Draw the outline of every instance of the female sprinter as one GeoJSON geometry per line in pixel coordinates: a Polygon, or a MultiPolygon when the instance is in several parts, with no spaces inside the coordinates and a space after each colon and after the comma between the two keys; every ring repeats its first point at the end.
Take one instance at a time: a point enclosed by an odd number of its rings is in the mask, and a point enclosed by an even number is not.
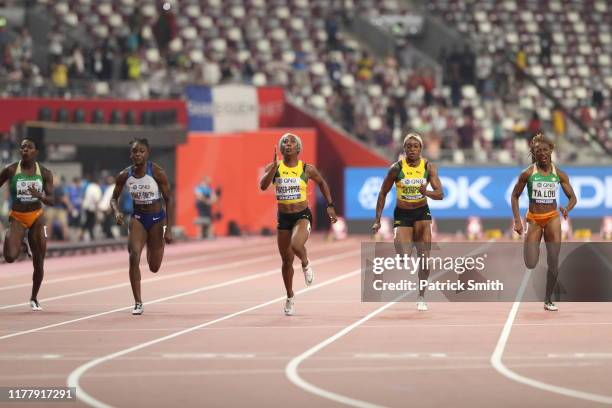
{"type": "MultiPolygon", "coordinates": [[[[417,253],[428,257],[431,243],[431,215],[426,199],[443,200],[442,186],[438,176],[437,167],[425,159],[421,157],[423,145],[421,136],[415,133],[410,133],[405,137],[403,146],[405,157],[391,166],[384,180],[379,193],[376,208],[376,217],[372,229],[375,234],[380,228],[380,220],[387,195],[394,183],[396,185],[397,197],[394,213],[394,238],[396,250],[401,253],[410,253],[412,242],[416,243],[417,253]],[[427,190],[428,182],[434,190],[427,190]]],[[[425,289],[420,289],[417,301],[417,311],[427,311],[428,307],[424,299],[425,289]]],[[[425,267],[419,270],[419,281],[428,280],[430,270],[425,267]]]]}
{"type": "Polygon", "coordinates": [[[33,275],[33,283],[30,301],[30,306],[33,311],[38,311],[42,310],[37,298],[44,274],[44,259],[46,251],[47,232],[42,215],[43,211],[41,203],[49,206],[53,205],[53,177],[51,172],[36,161],[38,154],[37,142],[29,138],[24,138],[20,145],[21,160],[6,167],[0,173],[0,187],[9,180],[12,206],[9,215],[9,224],[4,243],[3,252],[6,262],[11,263],[17,259],[22,249],[22,245],[26,230],[29,244],[31,249],[34,270],[33,275]]]}
{"type": "Polygon", "coordinates": [[[266,166],[265,173],[260,182],[260,190],[266,190],[272,182],[275,186],[278,209],[277,239],[279,251],[282,259],[282,274],[287,296],[284,311],[285,315],[290,316],[294,314],[294,294],[292,286],[294,272],[293,267],[294,253],[301,260],[306,286],[313,284],[314,272],[307,255],[305,245],[311,229],[312,215],[307,203],[307,183],[310,178],[317,183],[327,203],[327,213],[333,224],[337,221],[334,205],[328,185],[316,168],[311,164],[307,164],[297,159],[302,147],[301,139],[297,135],[286,133],[279,139],[278,147],[283,157],[282,161],[278,163],[277,152],[275,147],[273,162],[266,166]]]}
{"type": "Polygon", "coordinates": [[[163,258],[165,243],[171,243],[172,239],[171,231],[173,211],[173,204],[170,194],[169,182],[165,171],[155,163],[148,161],[150,150],[148,140],[143,138],[132,141],[130,158],[133,164],[119,173],[116,177],[116,182],[111,201],[111,206],[118,225],[122,225],[124,221],[124,215],[120,212],[118,201],[123,189],[126,184],[134,203],[134,211],[129,223],[128,249],[129,253],[129,273],[135,304],[132,315],[141,315],[144,310],[141,295],[140,281],[141,277],[139,265],[142,249],[147,245],[147,261],[151,272],[158,272],[163,258]],[[165,203],[165,212],[161,202],[162,197],[165,203]]]}
{"type": "Polygon", "coordinates": [[[533,138],[530,151],[534,164],[521,173],[511,196],[511,201],[514,218],[514,229],[519,235],[524,231],[519,211],[519,198],[526,184],[528,189],[529,203],[529,209],[526,215],[528,226],[524,244],[524,258],[526,266],[531,269],[537,265],[539,258],[539,247],[542,235],[546,244],[548,265],[544,309],[548,311],[555,311],[559,309],[552,301],[552,294],[555,287],[558,273],[558,262],[561,240],[561,225],[557,208],[557,192],[559,183],[569,201],[567,206],[558,208],[562,215],[567,219],[569,211],[576,205],[577,200],[566,173],[553,164],[551,156],[554,148],[553,142],[540,133],[533,138]]]}

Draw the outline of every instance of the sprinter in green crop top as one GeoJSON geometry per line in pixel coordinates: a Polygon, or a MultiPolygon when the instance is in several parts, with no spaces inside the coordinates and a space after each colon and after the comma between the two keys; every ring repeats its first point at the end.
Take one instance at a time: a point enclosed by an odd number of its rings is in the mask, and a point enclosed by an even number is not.
{"type": "Polygon", "coordinates": [[[33,283],[30,301],[30,306],[33,311],[38,311],[42,310],[37,298],[44,274],[44,262],[47,234],[43,216],[42,204],[53,205],[53,180],[52,173],[37,162],[38,148],[36,141],[30,138],[24,138],[20,145],[21,160],[6,167],[0,172],[0,188],[8,180],[11,199],[11,210],[9,214],[9,225],[6,235],[3,248],[3,254],[7,263],[13,263],[19,256],[26,231],[31,250],[34,269],[33,276],[33,283]]]}
{"type": "Polygon", "coordinates": [[[558,262],[561,240],[561,227],[559,213],[567,219],[569,212],[576,206],[577,200],[567,174],[559,169],[552,161],[552,153],[555,145],[542,134],[538,134],[532,139],[530,152],[534,163],[522,172],[514,188],[511,198],[512,209],[514,217],[514,229],[519,235],[524,231],[519,211],[519,198],[526,185],[529,195],[529,209],[526,216],[528,226],[524,243],[524,258],[527,268],[532,269],[538,264],[540,242],[543,236],[547,249],[547,259],[548,265],[546,291],[544,309],[548,311],[556,311],[557,307],[552,301],[552,295],[556,285],[558,272],[558,262]],[[558,207],[558,189],[559,185],[569,200],[567,205],[558,207]]]}

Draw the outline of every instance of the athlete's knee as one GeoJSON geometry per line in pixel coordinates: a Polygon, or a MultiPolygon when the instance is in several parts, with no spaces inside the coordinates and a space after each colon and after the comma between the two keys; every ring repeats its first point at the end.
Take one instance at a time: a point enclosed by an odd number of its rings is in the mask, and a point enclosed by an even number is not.
{"type": "Polygon", "coordinates": [[[149,270],[154,273],[156,273],[160,270],[161,264],[161,263],[157,264],[149,264],[149,270]]]}
{"type": "Polygon", "coordinates": [[[305,249],[305,245],[302,243],[292,243],[291,246],[292,251],[295,253],[303,253],[305,249]]]}
{"type": "Polygon", "coordinates": [[[11,254],[7,252],[3,254],[4,256],[5,261],[8,263],[13,263],[17,260],[18,256],[16,255],[11,254]]]}
{"type": "Polygon", "coordinates": [[[283,256],[282,259],[282,263],[283,267],[289,267],[293,265],[294,257],[293,255],[289,256],[283,256]]]}
{"type": "Polygon", "coordinates": [[[525,258],[525,264],[528,269],[532,269],[536,267],[538,262],[538,259],[531,259],[525,258]]]}

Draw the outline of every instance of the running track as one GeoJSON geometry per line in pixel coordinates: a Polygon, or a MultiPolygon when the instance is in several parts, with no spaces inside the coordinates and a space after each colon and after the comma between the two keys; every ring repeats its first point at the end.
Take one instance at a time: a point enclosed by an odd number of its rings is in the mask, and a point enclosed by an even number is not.
{"type": "MultiPolygon", "coordinates": [[[[562,303],[560,313],[545,313],[539,303],[430,303],[430,312],[418,313],[412,303],[360,303],[359,237],[332,244],[315,235],[309,243],[310,258],[315,262],[316,282],[305,291],[301,270],[296,266],[296,316],[286,318],[282,313],[284,294],[274,238],[229,239],[169,246],[160,272],[154,275],[142,266],[145,315],[131,316],[132,299],[127,274],[127,254],[123,252],[49,259],[39,299],[45,311],[33,314],[26,306],[30,288],[31,264],[0,265],[0,386],[28,387],[77,386],[78,403],[52,403],[52,407],[141,407],[202,406],[211,407],[248,406],[253,407],[374,406],[463,407],[494,406],[583,407],[612,405],[612,305],[605,303],[562,303]]],[[[20,403],[19,407],[43,405],[20,403]]]]}

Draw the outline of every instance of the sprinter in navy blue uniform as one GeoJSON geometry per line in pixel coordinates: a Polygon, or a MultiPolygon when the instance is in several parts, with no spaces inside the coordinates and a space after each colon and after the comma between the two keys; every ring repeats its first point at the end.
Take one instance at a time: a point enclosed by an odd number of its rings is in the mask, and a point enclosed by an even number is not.
{"type": "Polygon", "coordinates": [[[129,272],[131,285],[135,301],[135,305],[132,314],[140,315],[144,312],[140,284],[141,277],[139,265],[142,251],[145,245],[147,246],[147,261],[151,272],[157,272],[160,268],[163,258],[165,243],[171,243],[172,239],[171,231],[173,211],[173,204],[170,193],[169,181],[165,172],[160,166],[148,160],[150,152],[150,148],[147,139],[135,139],[131,144],[131,151],[130,158],[133,164],[119,173],[116,177],[116,182],[111,201],[111,206],[118,225],[124,225],[124,214],[120,212],[118,201],[124,187],[127,186],[134,203],[134,210],[129,222],[128,250],[129,254],[129,272]],[[162,197],[165,204],[165,211],[162,203],[162,197]]]}

